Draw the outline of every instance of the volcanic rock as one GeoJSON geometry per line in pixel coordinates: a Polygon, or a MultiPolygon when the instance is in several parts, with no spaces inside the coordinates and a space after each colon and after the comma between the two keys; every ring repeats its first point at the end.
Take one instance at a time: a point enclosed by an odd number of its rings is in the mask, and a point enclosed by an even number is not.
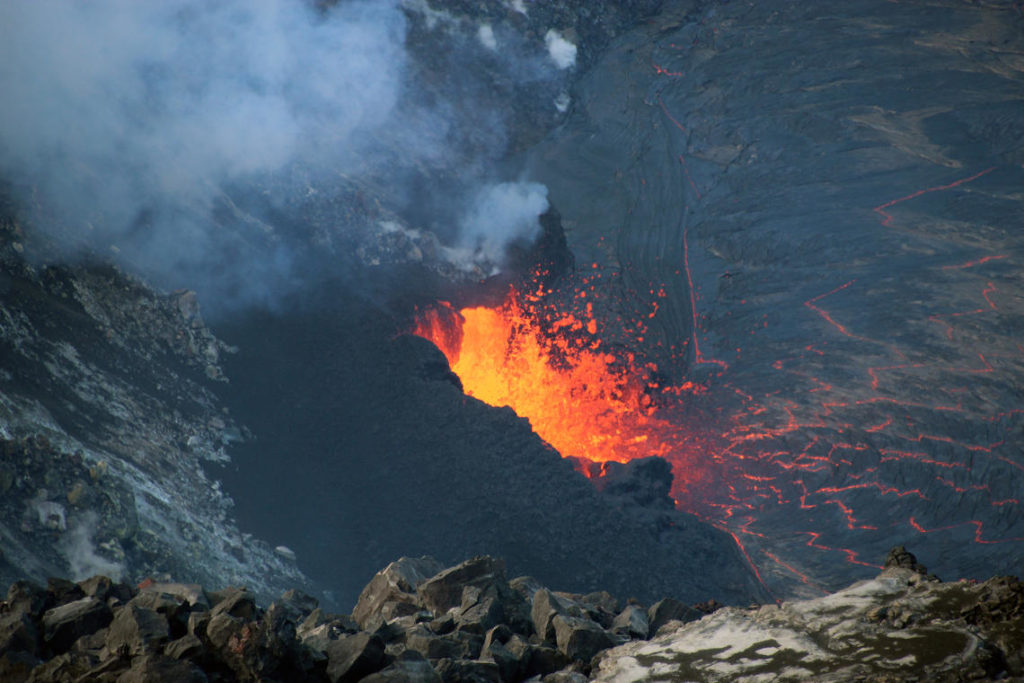
{"type": "Polygon", "coordinates": [[[457,566],[444,570],[421,583],[417,588],[417,592],[422,602],[423,606],[437,614],[442,614],[454,607],[460,606],[463,601],[463,593],[466,588],[495,588],[502,583],[507,585],[504,564],[489,557],[476,557],[457,566]]]}
{"type": "Polygon", "coordinates": [[[110,624],[106,639],[106,646],[109,651],[125,656],[137,656],[147,652],[160,652],[168,641],[170,633],[167,618],[154,610],[130,603],[117,611],[117,615],[110,624]]]}
{"type": "Polygon", "coordinates": [[[166,644],[164,650],[164,654],[174,659],[197,659],[204,653],[204,647],[202,641],[197,637],[191,634],[187,634],[166,644]]]}
{"type": "Polygon", "coordinates": [[[328,662],[326,672],[331,683],[347,683],[357,681],[381,669],[385,665],[384,648],[384,641],[377,636],[363,632],[352,635],[344,635],[329,643],[327,648],[328,662]]]}
{"type": "Polygon", "coordinates": [[[0,652],[21,652],[30,655],[38,654],[40,634],[35,622],[27,614],[11,613],[0,615],[0,652]]]}
{"type": "Polygon", "coordinates": [[[370,628],[370,618],[386,612],[388,619],[415,613],[422,608],[417,589],[422,583],[444,569],[437,561],[430,557],[412,558],[404,557],[392,563],[376,574],[361,592],[352,613],[352,617],[361,628],[370,628]]]}
{"type": "Polygon", "coordinates": [[[498,664],[488,661],[473,661],[443,660],[437,663],[435,669],[441,681],[467,683],[499,683],[504,680],[500,672],[498,664]]]}
{"type": "Polygon", "coordinates": [[[652,605],[647,611],[648,625],[648,631],[651,636],[656,635],[663,625],[671,621],[687,622],[699,619],[703,616],[702,612],[695,608],[685,605],[679,601],[671,598],[665,598],[652,605]]]}
{"type": "Polygon", "coordinates": [[[625,607],[615,618],[611,625],[611,629],[614,633],[624,635],[630,638],[638,638],[643,639],[647,638],[650,630],[650,625],[647,612],[641,607],[637,605],[631,604],[625,607]]]}
{"type": "Polygon", "coordinates": [[[253,595],[243,588],[230,587],[222,591],[210,595],[213,606],[210,611],[212,617],[224,614],[240,619],[251,620],[257,609],[253,595]]]}
{"type": "Polygon", "coordinates": [[[394,662],[383,669],[359,680],[370,683],[439,683],[443,680],[440,675],[420,653],[413,651],[406,651],[397,657],[394,662]]]}
{"type": "Polygon", "coordinates": [[[558,649],[570,659],[587,662],[599,652],[612,646],[617,643],[605,630],[589,619],[560,615],[556,615],[552,621],[558,649]]]}
{"type": "Polygon", "coordinates": [[[51,651],[58,653],[66,652],[75,640],[83,636],[91,634],[111,623],[113,616],[110,608],[103,602],[93,597],[84,597],[46,611],[42,616],[42,623],[44,640],[51,651]]]}
{"type": "MultiPolygon", "coordinates": [[[[242,535],[227,517],[228,500],[198,464],[226,460],[224,445],[241,432],[225,414],[212,389],[223,380],[219,354],[228,349],[212,335],[184,293],[160,295],[139,280],[110,265],[47,265],[54,255],[42,234],[32,248],[22,248],[25,217],[10,203],[9,186],[0,183],[0,316],[13,322],[0,330],[0,354],[5,358],[0,405],[0,534],[4,539],[0,576],[7,584],[23,576],[45,577],[72,574],[78,579],[99,573],[114,577],[158,575],[168,572],[186,581],[199,580],[210,585],[225,575],[253,586],[268,597],[289,586],[307,586],[297,570],[275,556],[269,546],[254,539],[247,543],[245,563],[236,558],[242,535]]],[[[61,591],[82,591],[70,581],[55,593],[55,605],[72,600],[61,591]]]]}
{"type": "Polygon", "coordinates": [[[541,588],[534,594],[531,609],[531,620],[535,631],[542,640],[553,643],[555,639],[555,631],[553,621],[556,616],[565,615],[582,616],[582,609],[570,602],[565,603],[553,593],[545,588],[541,588]]]}
{"type": "Polygon", "coordinates": [[[626,463],[609,462],[603,464],[601,476],[595,479],[595,486],[606,495],[627,499],[642,507],[658,510],[674,510],[675,504],[670,494],[673,482],[672,465],[666,460],[659,457],[636,459],[626,463]]]}
{"type": "Polygon", "coordinates": [[[406,631],[405,644],[407,649],[415,651],[432,660],[447,659],[475,659],[479,656],[484,640],[482,636],[464,631],[456,631],[443,635],[438,635],[430,631],[426,626],[418,625],[406,631]]]}
{"type": "Polygon", "coordinates": [[[7,607],[6,612],[10,614],[32,614],[41,611],[47,602],[48,594],[43,588],[25,580],[20,580],[10,585],[4,603],[7,607]]]}
{"type": "Polygon", "coordinates": [[[901,568],[910,570],[926,576],[932,580],[940,580],[928,572],[927,568],[922,564],[918,563],[917,558],[903,546],[894,546],[888,553],[883,564],[885,568],[901,568]]]}
{"type": "Polygon", "coordinates": [[[725,607],[704,618],[663,631],[649,642],[638,641],[605,651],[596,659],[595,679],[601,681],[627,676],[636,681],[652,680],[659,675],[699,678],[712,676],[721,681],[746,680],[753,676],[830,680],[877,680],[913,677],[923,680],[952,680],[956,677],[989,680],[1022,672],[1017,654],[1023,633],[1013,617],[999,619],[1000,626],[983,636],[963,618],[961,605],[979,606],[1000,579],[976,585],[969,582],[944,583],[929,581],[913,569],[888,568],[872,580],[860,582],[827,597],[748,609],[725,607]],[[996,645],[1000,631],[1014,640],[996,645]]]}

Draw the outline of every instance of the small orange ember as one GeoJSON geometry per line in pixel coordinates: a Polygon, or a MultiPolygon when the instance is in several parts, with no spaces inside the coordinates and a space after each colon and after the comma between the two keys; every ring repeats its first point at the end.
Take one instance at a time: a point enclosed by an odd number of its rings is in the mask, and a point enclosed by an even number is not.
{"type": "Polygon", "coordinates": [[[658,386],[644,369],[639,369],[603,350],[589,303],[583,320],[573,313],[561,313],[546,319],[523,305],[513,291],[501,306],[465,308],[457,312],[448,304],[420,313],[414,333],[435,343],[446,355],[454,372],[460,377],[466,393],[494,406],[510,406],[518,415],[528,418],[535,432],[565,456],[576,456],[596,462],[623,461],[657,455],[668,457],[679,465],[683,440],[678,427],[656,416],[652,398],[658,386]]]}

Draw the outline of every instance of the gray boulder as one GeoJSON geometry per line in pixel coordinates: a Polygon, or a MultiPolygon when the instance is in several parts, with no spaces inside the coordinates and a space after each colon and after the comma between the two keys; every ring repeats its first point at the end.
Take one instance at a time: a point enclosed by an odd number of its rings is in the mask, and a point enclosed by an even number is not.
{"type": "Polygon", "coordinates": [[[203,609],[210,609],[209,599],[201,586],[197,584],[191,584],[164,582],[155,582],[146,585],[140,589],[140,593],[155,593],[170,597],[180,602],[186,603],[191,607],[199,607],[203,609]]]}
{"type": "Polygon", "coordinates": [[[415,651],[432,660],[445,659],[474,659],[478,657],[481,651],[484,637],[465,631],[455,631],[442,635],[433,634],[427,627],[418,624],[407,632],[405,643],[407,649],[415,651]]]}
{"type": "Polygon", "coordinates": [[[656,635],[661,627],[670,621],[679,621],[685,623],[700,619],[704,614],[696,609],[688,606],[677,600],[670,598],[665,598],[653,604],[647,611],[648,623],[648,634],[652,637],[656,635]]]}
{"type": "Polygon", "coordinates": [[[542,588],[534,594],[530,615],[533,627],[540,638],[546,642],[555,642],[555,633],[553,623],[554,618],[559,615],[578,617],[583,617],[586,612],[581,606],[572,601],[571,597],[566,594],[556,594],[546,588],[542,588]]]}
{"type": "Polygon", "coordinates": [[[502,678],[497,664],[491,661],[469,660],[450,660],[446,659],[438,662],[435,667],[436,672],[444,683],[499,683],[503,680],[508,680],[502,678]]]}
{"type": "Polygon", "coordinates": [[[154,610],[129,603],[120,609],[110,624],[105,643],[108,652],[134,657],[149,652],[160,652],[169,639],[169,627],[166,618],[154,610]]]}
{"type": "Polygon", "coordinates": [[[331,683],[346,683],[358,681],[380,670],[385,665],[385,643],[378,635],[361,632],[353,635],[345,635],[330,643],[327,648],[328,663],[326,672],[331,683]]]}
{"type": "Polygon", "coordinates": [[[630,604],[616,616],[611,625],[613,633],[625,636],[629,638],[635,638],[644,639],[648,637],[649,629],[648,613],[641,606],[630,604]]]}
{"type": "Polygon", "coordinates": [[[362,591],[353,610],[352,617],[361,628],[370,630],[378,625],[380,621],[415,613],[421,609],[417,588],[429,578],[442,571],[442,565],[432,558],[426,557],[415,558],[403,557],[378,572],[362,591]]]}
{"type": "Polygon", "coordinates": [[[399,655],[392,664],[381,670],[362,679],[360,683],[441,683],[442,678],[422,655],[414,651],[406,651],[399,655]]]}
{"type": "Polygon", "coordinates": [[[34,621],[26,614],[13,613],[0,616],[0,653],[15,652],[21,652],[34,655],[38,653],[39,647],[39,631],[34,621]]]}
{"type": "Polygon", "coordinates": [[[244,588],[229,587],[223,591],[215,592],[208,595],[213,605],[210,616],[216,616],[220,614],[225,614],[248,621],[253,619],[257,611],[254,596],[244,588]]]}
{"type": "Polygon", "coordinates": [[[82,636],[91,634],[111,623],[113,616],[111,609],[103,602],[93,597],[84,597],[46,611],[43,615],[42,620],[45,641],[50,650],[57,653],[66,652],[75,641],[82,636]]]}
{"type": "Polygon", "coordinates": [[[482,556],[470,559],[456,566],[442,571],[420,584],[417,591],[423,606],[432,611],[438,616],[450,609],[462,605],[463,591],[468,586],[483,588],[497,584],[507,585],[504,563],[488,556],[482,556]]]}
{"type": "Polygon", "coordinates": [[[588,662],[599,652],[617,644],[611,635],[591,620],[577,617],[558,615],[552,621],[554,628],[558,650],[572,660],[577,660],[588,662]]]}
{"type": "Polygon", "coordinates": [[[186,635],[170,642],[164,647],[164,654],[173,659],[196,659],[202,655],[204,651],[204,647],[201,640],[197,637],[187,633],[186,635]]]}

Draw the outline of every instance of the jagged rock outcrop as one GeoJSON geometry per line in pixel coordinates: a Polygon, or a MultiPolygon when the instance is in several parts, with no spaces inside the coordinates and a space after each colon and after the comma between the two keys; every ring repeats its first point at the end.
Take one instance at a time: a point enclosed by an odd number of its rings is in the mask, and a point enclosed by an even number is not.
{"type": "Polygon", "coordinates": [[[728,607],[692,623],[671,622],[649,642],[636,641],[604,652],[595,661],[594,680],[602,681],[691,680],[724,681],[762,680],[869,681],[914,680],[945,681],[1015,679],[1024,674],[1021,656],[1024,640],[1019,601],[1024,585],[1016,578],[1000,577],[981,583],[965,581],[941,583],[911,569],[890,566],[873,580],[863,581],[825,597],[745,609],[728,607]],[[979,629],[978,613],[999,615],[979,629]]]}
{"type": "Polygon", "coordinates": [[[667,598],[646,609],[634,600],[622,607],[606,592],[581,595],[550,591],[528,577],[506,580],[502,561],[480,556],[428,576],[426,571],[440,566],[429,558],[402,558],[380,571],[363,591],[355,610],[363,626],[347,615],[324,614],[312,597],[291,589],[263,610],[245,588],[207,591],[198,586],[147,581],[137,588],[98,576],[78,584],[52,579],[45,589],[26,582],[13,583],[0,607],[0,680],[18,683],[89,681],[310,681],[335,683],[404,681],[580,683],[587,680],[740,680],[757,674],[779,680],[881,681],[916,677],[929,680],[990,680],[1023,674],[1024,583],[1005,576],[982,583],[942,583],[910,569],[891,566],[876,578],[823,598],[744,609],[726,608],[685,624],[699,612],[667,598]],[[482,595],[491,596],[504,611],[476,609],[482,595]],[[670,617],[657,634],[646,640],[648,627],[670,617]]]}
{"type": "Polygon", "coordinates": [[[156,293],[140,280],[108,265],[45,266],[26,244],[17,213],[0,195],[0,407],[0,580],[9,583],[22,576],[70,575],[81,579],[97,572],[128,580],[166,573],[207,584],[228,577],[270,597],[290,585],[305,585],[305,579],[293,563],[273,552],[267,544],[243,536],[230,517],[231,501],[204,472],[203,463],[226,461],[225,445],[242,435],[213,392],[224,380],[220,362],[229,348],[205,327],[194,292],[156,293]]]}

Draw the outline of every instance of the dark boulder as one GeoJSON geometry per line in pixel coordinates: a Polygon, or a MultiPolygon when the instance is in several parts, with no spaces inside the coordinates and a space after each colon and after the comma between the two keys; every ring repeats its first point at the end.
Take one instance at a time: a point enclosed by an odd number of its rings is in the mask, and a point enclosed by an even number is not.
{"type": "Polygon", "coordinates": [[[196,659],[202,656],[205,651],[202,641],[197,637],[187,633],[185,636],[170,642],[164,647],[164,654],[173,659],[196,659]]]}
{"type": "Polygon", "coordinates": [[[385,668],[362,679],[362,683],[441,683],[442,679],[427,660],[420,654],[414,651],[406,651],[397,657],[394,662],[385,668]]]}
{"type": "Polygon", "coordinates": [[[32,671],[40,662],[34,655],[24,652],[5,650],[0,646],[0,680],[12,683],[21,683],[29,678],[32,671]]]}
{"type": "Polygon", "coordinates": [[[407,632],[405,642],[406,648],[420,653],[427,658],[432,660],[443,659],[474,659],[478,657],[482,648],[484,638],[480,635],[464,631],[456,631],[443,635],[434,634],[426,626],[418,625],[407,632]]]}
{"type": "Polygon", "coordinates": [[[929,573],[926,566],[918,562],[916,556],[908,551],[902,546],[895,546],[889,550],[884,563],[884,568],[899,568],[911,570],[928,578],[933,581],[939,581],[938,577],[929,573]]]}
{"type": "Polygon", "coordinates": [[[190,584],[166,582],[147,583],[139,592],[143,594],[155,593],[173,599],[180,603],[185,603],[193,608],[210,609],[210,601],[202,587],[197,584],[190,584]]]}
{"type": "Polygon", "coordinates": [[[109,604],[122,604],[127,602],[135,596],[136,592],[130,585],[115,582],[107,576],[96,575],[77,583],[85,596],[94,597],[109,604]]]}
{"type": "Polygon", "coordinates": [[[417,592],[424,607],[434,612],[438,616],[453,608],[461,605],[464,588],[469,587],[483,588],[500,584],[508,585],[503,562],[487,556],[481,556],[466,561],[456,566],[442,571],[419,585],[417,592]]]}
{"type": "Polygon", "coordinates": [[[27,683],[71,683],[80,679],[92,670],[98,662],[96,658],[86,654],[69,652],[54,657],[33,669],[27,683]]]}
{"type": "Polygon", "coordinates": [[[606,591],[596,591],[578,597],[577,601],[586,612],[589,617],[604,628],[610,628],[611,624],[620,611],[620,603],[616,598],[606,591]]]}
{"type": "Polygon", "coordinates": [[[502,595],[497,586],[492,585],[483,589],[473,586],[466,587],[463,592],[462,603],[454,619],[455,626],[461,631],[466,631],[482,635],[495,626],[507,621],[503,597],[511,600],[513,594],[502,595]]]}
{"type": "Polygon", "coordinates": [[[558,650],[572,660],[579,660],[587,663],[599,652],[617,644],[611,635],[594,622],[584,618],[559,615],[552,620],[554,628],[558,650]]]}
{"type": "Polygon", "coordinates": [[[385,665],[385,643],[380,637],[369,633],[362,632],[352,635],[346,635],[330,643],[327,648],[328,662],[326,672],[331,683],[347,683],[361,680],[365,677],[380,670],[385,665]]]}
{"type": "Polygon", "coordinates": [[[525,675],[527,678],[535,676],[543,676],[560,670],[571,664],[571,660],[561,650],[545,646],[537,646],[529,645],[525,647],[527,660],[525,675]]]}
{"type": "Polygon", "coordinates": [[[543,641],[553,643],[555,642],[555,633],[553,623],[554,618],[559,615],[582,617],[586,616],[586,610],[566,594],[556,594],[546,588],[542,588],[536,592],[533,598],[530,616],[534,630],[543,641]]]}
{"type": "Polygon", "coordinates": [[[698,620],[703,616],[702,612],[686,605],[679,601],[671,598],[666,598],[653,604],[647,611],[648,625],[648,633],[650,637],[655,636],[660,628],[671,620],[685,622],[698,620]]]}
{"type": "Polygon", "coordinates": [[[43,611],[48,598],[46,590],[35,584],[21,580],[10,585],[4,605],[4,609],[7,613],[26,614],[37,614],[43,611]]]}
{"type": "Polygon", "coordinates": [[[438,662],[434,668],[443,683],[500,683],[503,679],[500,673],[499,667],[494,661],[466,660],[456,660],[446,659],[438,662]]]}
{"type": "Polygon", "coordinates": [[[113,616],[110,608],[103,602],[93,597],[83,597],[46,611],[42,618],[44,637],[47,647],[54,653],[66,652],[77,639],[95,632],[111,623],[113,616]]]}
{"type": "Polygon", "coordinates": [[[204,672],[195,664],[189,661],[179,660],[159,654],[152,653],[133,659],[129,670],[116,678],[117,683],[206,683],[210,680],[204,672]]]}
{"type": "Polygon", "coordinates": [[[615,633],[631,638],[636,638],[643,639],[648,637],[649,631],[649,620],[647,612],[641,607],[637,605],[630,604],[616,616],[611,625],[611,630],[615,633]]]}
{"type": "Polygon", "coordinates": [[[0,615],[0,653],[13,652],[21,652],[34,655],[39,652],[39,630],[34,620],[28,614],[14,613],[0,615]]]}
{"type": "Polygon", "coordinates": [[[675,509],[675,504],[670,494],[673,481],[671,465],[667,460],[659,457],[650,457],[633,460],[625,463],[608,462],[601,465],[602,476],[594,480],[596,488],[604,494],[629,501],[645,508],[670,512],[675,509]]]}
{"type": "Polygon", "coordinates": [[[506,625],[499,625],[492,629],[486,634],[480,656],[481,660],[494,663],[497,668],[501,680],[507,681],[521,680],[529,662],[529,647],[525,640],[519,635],[513,633],[506,625]]]}
{"type": "Polygon", "coordinates": [[[361,592],[351,616],[362,629],[371,629],[378,625],[380,621],[415,613],[422,608],[416,589],[429,578],[442,571],[443,567],[431,557],[410,558],[404,557],[392,563],[376,574],[361,592]]]}
{"type": "Polygon", "coordinates": [[[205,637],[211,646],[219,650],[226,648],[230,640],[240,634],[244,623],[239,619],[231,616],[228,614],[222,613],[210,617],[205,626],[205,637]]]}
{"type": "Polygon", "coordinates": [[[219,592],[208,594],[213,605],[210,616],[216,616],[220,614],[225,614],[244,620],[252,620],[257,612],[254,596],[244,588],[235,588],[231,587],[219,592]]]}
{"type": "Polygon", "coordinates": [[[54,577],[49,577],[47,581],[48,604],[52,606],[59,606],[85,597],[84,591],[75,583],[66,579],[54,577]]]}
{"type": "Polygon", "coordinates": [[[110,625],[106,639],[106,647],[110,652],[134,657],[151,652],[160,652],[168,641],[170,632],[167,619],[155,610],[130,603],[119,609],[110,625]]]}

